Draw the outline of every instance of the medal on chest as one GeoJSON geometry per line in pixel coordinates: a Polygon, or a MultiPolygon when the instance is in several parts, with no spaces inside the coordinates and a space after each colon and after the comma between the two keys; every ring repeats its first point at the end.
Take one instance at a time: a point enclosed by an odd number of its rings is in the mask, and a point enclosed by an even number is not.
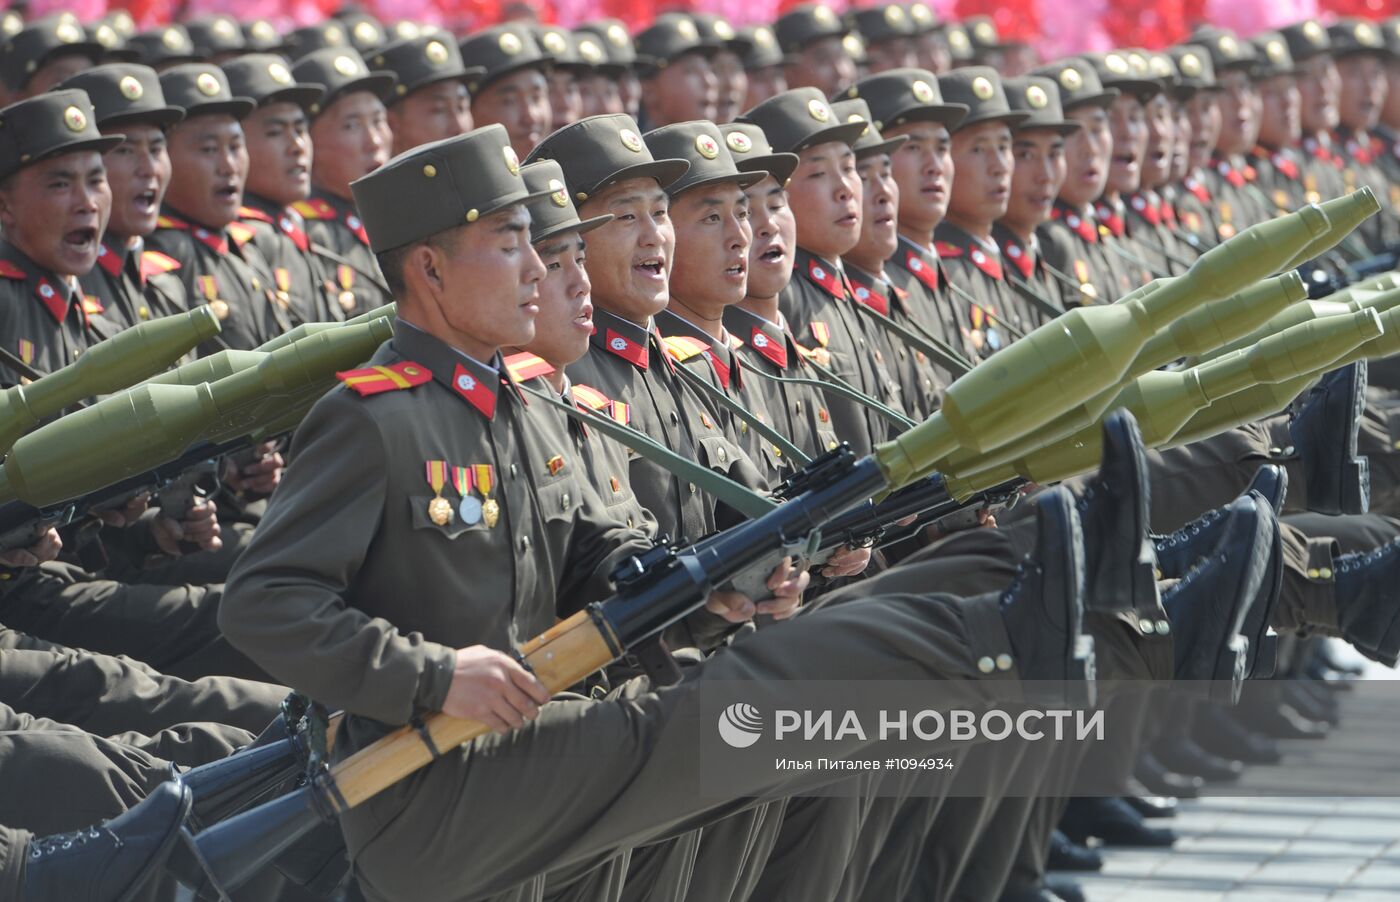
{"type": "Polygon", "coordinates": [[[435,525],[446,526],[451,522],[453,513],[452,506],[441,494],[447,477],[447,462],[442,460],[430,460],[425,462],[425,478],[434,493],[434,498],[430,500],[427,509],[429,518],[435,525]]]}
{"type": "Polygon", "coordinates": [[[481,495],[481,516],[487,528],[494,528],[500,518],[500,507],[496,500],[490,495],[494,484],[494,466],[490,464],[477,464],[472,467],[473,475],[476,486],[481,495]]]}
{"type": "Polygon", "coordinates": [[[466,467],[454,467],[452,473],[453,484],[459,495],[458,515],[466,525],[474,525],[481,521],[483,507],[481,502],[473,493],[474,477],[472,468],[466,467]]]}

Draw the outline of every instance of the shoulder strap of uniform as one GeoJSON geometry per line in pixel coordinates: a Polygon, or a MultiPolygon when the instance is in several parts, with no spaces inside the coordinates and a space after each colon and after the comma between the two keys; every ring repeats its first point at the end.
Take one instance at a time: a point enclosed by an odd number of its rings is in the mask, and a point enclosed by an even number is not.
{"type": "Polygon", "coordinates": [[[671,336],[663,338],[663,343],[669,355],[677,362],[683,362],[693,357],[704,354],[709,349],[709,345],[701,340],[688,336],[671,336]]]}
{"type": "Polygon", "coordinates": [[[336,219],[336,212],[333,206],[318,197],[306,200],[294,202],[291,207],[305,219],[312,220],[336,219]]]}
{"type": "Polygon", "coordinates": [[[228,224],[226,228],[229,237],[240,247],[256,236],[256,230],[252,227],[242,222],[234,221],[228,224]]]}
{"type": "Polygon", "coordinates": [[[144,278],[152,275],[170,272],[181,267],[181,263],[175,259],[163,253],[152,250],[144,250],[140,261],[141,273],[144,278]]]}
{"type": "Polygon", "coordinates": [[[405,361],[389,366],[375,366],[335,373],[336,378],[363,397],[389,391],[409,389],[423,384],[431,380],[433,374],[427,367],[412,361],[405,361]]]}
{"type": "Polygon", "coordinates": [[[27,276],[23,269],[11,261],[0,259],[0,278],[23,281],[27,279],[27,276]]]}
{"type": "Polygon", "coordinates": [[[513,381],[522,382],[535,378],[553,373],[556,369],[541,357],[530,352],[521,352],[504,358],[505,365],[513,381]]]}

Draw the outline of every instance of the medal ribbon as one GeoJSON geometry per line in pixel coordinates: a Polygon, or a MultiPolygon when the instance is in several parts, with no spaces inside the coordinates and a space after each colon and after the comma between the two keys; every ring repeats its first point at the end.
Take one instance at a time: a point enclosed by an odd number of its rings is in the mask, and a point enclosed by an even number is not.
{"type": "Polygon", "coordinates": [[[441,497],[442,490],[447,478],[447,462],[443,460],[430,460],[425,462],[425,469],[426,479],[436,496],[441,497]]]}
{"type": "Polygon", "coordinates": [[[489,464],[472,465],[476,485],[484,499],[489,498],[494,482],[494,466],[489,464]]]}
{"type": "Polygon", "coordinates": [[[337,268],[337,277],[342,290],[348,291],[352,290],[355,279],[355,275],[353,269],[349,266],[341,263],[337,268]]]}
{"type": "Polygon", "coordinates": [[[473,476],[471,468],[467,467],[454,466],[452,469],[452,484],[457,491],[460,497],[464,498],[468,497],[473,487],[473,476]]]}

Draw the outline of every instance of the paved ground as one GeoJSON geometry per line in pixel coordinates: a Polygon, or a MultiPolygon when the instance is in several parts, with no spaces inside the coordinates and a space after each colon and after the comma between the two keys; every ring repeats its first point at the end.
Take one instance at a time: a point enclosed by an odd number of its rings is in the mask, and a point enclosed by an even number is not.
{"type": "MultiPolygon", "coordinates": [[[[1346,703],[1342,726],[1325,740],[1285,742],[1286,757],[1278,766],[1249,768],[1240,784],[1241,791],[1265,793],[1261,796],[1208,798],[1184,803],[1174,825],[1182,837],[1171,851],[1108,851],[1104,872],[1084,877],[1083,884],[1092,902],[1167,902],[1215,900],[1274,900],[1335,899],[1350,902],[1400,901],[1400,798],[1293,798],[1266,795],[1279,787],[1293,785],[1304,773],[1314,786],[1320,774],[1344,773],[1352,779],[1368,770],[1394,775],[1400,768],[1400,750],[1395,743],[1395,704],[1380,704],[1375,696],[1346,703]]],[[[1396,680],[1396,672],[1373,669],[1367,677],[1396,680]]]]}

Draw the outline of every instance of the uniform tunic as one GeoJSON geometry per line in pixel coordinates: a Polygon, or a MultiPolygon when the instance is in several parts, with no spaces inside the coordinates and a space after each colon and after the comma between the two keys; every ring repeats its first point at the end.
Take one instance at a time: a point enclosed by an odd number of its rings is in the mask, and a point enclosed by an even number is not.
{"type": "MultiPolygon", "coordinates": [[[[908,293],[891,282],[885,273],[871,274],[848,262],[846,271],[855,298],[865,309],[867,323],[873,324],[885,347],[885,359],[893,362],[893,370],[901,385],[901,394],[907,414],[919,420],[925,419],[941,406],[941,392],[951,378],[936,367],[924,352],[912,347],[899,335],[882,324],[887,320],[916,333],[924,332],[922,325],[915,319],[908,293]]],[[[960,344],[952,343],[953,350],[960,350],[960,344]]]]}
{"type": "Polygon", "coordinates": [[[164,254],[144,249],[144,241],[130,246],[122,242],[104,243],[100,247],[96,266],[79,279],[88,306],[101,309],[90,316],[94,328],[105,338],[122,330],[156,318],[187,311],[184,287],[177,272],[180,263],[164,254]]]}
{"type": "Polygon", "coordinates": [[[365,229],[352,202],[323,192],[313,192],[312,198],[292,204],[291,209],[303,218],[312,253],[319,258],[321,275],[345,317],[352,317],[389,303],[393,300],[382,284],[382,278],[365,229]]]}
{"type": "Polygon", "coordinates": [[[294,209],[281,207],[262,198],[250,194],[245,196],[245,205],[240,211],[240,221],[256,230],[252,241],[268,264],[272,272],[274,300],[287,314],[293,326],[310,322],[336,322],[345,319],[345,313],[338,302],[339,291],[329,290],[334,281],[324,275],[318,258],[312,254],[304,220],[294,209]]]}

